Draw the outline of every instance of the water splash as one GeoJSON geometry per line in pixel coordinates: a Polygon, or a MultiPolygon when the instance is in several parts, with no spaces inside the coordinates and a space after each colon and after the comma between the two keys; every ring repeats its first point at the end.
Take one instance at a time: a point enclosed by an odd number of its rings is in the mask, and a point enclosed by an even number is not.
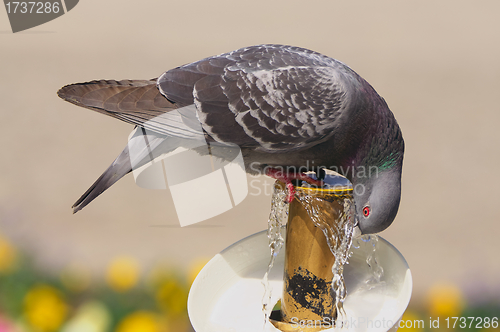
{"type": "Polygon", "coordinates": [[[287,192],[278,182],[275,182],[271,205],[271,210],[268,222],[268,233],[269,245],[271,252],[271,256],[266,273],[263,278],[262,283],[265,289],[264,295],[262,301],[262,310],[265,316],[265,320],[264,324],[266,324],[273,308],[271,301],[272,290],[269,284],[269,274],[274,264],[276,258],[284,244],[284,235],[286,223],[288,219],[289,206],[286,202],[287,192]]]}
{"type": "Polygon", "coordinates": [[[377,249],[379,238],[376,234],[366,234],[356,239],[355,244],[352,245],[356,248],[360,248],[363,244],[363,246],[371,246],[371,249],[366,259],[366,262],[370,270],[370,277],[365,280],[365,285],[368,290],[381,286],[385,285],[385,281],[382,280],[384,273],[383,267],[378,263],[378,254],[377,249]]]}
{"type": "Polygon", "coordinates": [[[338,316],[337,322],[344,320],[345,316],[343,305],[346,295],[346,291],[343,273],[344,266],[348,261],[354,227],[354,201],[352,195],[349,193],[322,194],[321,196],[311,194],[310,190],[304,190],[298,189],[296,197],[305,209],[316,227],[318,227],[323,231],[330,249],[335,258],[335,262],[332,267],[333,278],[332,281],[332,288],[336,296],[334,305],[338,316]]]}

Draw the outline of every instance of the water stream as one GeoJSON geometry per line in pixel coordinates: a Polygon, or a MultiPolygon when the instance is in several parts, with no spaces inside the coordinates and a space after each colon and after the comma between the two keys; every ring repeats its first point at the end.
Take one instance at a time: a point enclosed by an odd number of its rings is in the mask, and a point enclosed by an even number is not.
{"type": "Polygon", "coordinates": [[[377,258],[377,247],[379,239],[376,234],[366,234],[354,240],[352,246],[357,249],[362,246],[371,246],[369,253],[366,259],[366,264],[368,265],[370,272],[370,277],[365,280],[365,288],[368,290],[372,289],[376,287],[381,287],[385,286],[385,281],[383,280],[384,272],[383,267],[378,263],[377,258]]]}
{"type": "Polygon", "coordinates": [[[272,290],[269,284],[269,274],[274,264],[276,258],[284,244],[284,239],[283,235],[286,231],[286,223],[288,219],[289,204],[284,201],[286,201],[287,191],[281,187],[278,183],[275,183],[273,191],[271,206],[271,210],[268,222],[268,231],[269,245],[271,252],[271,258],[266,272],[262,281],[265,291],[262,301],[262,309],[265,316],[265,320],[264,324],[266,324],[274,305],[271,302],[272,290]]]}
{"type": "Polygon", "coordinates": [[[324,194],[320,196],[310,194],[306,191],[298,189],[296,197],[308,213],[313,223],[323,231],[330,249],[335,258],[335,262],[332,267],[333,278],[332,281],[332,286],[335,296],[335,308],[338,315],[337,320],[345,318],[345,313],[343,307],[343,303],[346,296],[345,284],[343,274],[343,267],[348,262],[354,227],[354,201],[352,195],[349,193],[324,194]]]}

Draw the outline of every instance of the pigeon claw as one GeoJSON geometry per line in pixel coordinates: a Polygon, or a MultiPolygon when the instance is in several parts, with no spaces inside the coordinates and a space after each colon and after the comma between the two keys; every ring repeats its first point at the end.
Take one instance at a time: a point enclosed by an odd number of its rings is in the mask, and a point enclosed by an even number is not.
{"type": "Polygon", "coordinates": [[[322,181],[314,179],[310,177],[304,173],[298,172],[300,173],[292,172],[284,172],[275,168],[267,167],[265,173],[266,175],[284,183],[288,190],[288,194],[286,200],[287,203],[291,203],[294,199],[296,190],[291,180],[301,180],[314,185],[321,187],[322,185],[322,181]]]}

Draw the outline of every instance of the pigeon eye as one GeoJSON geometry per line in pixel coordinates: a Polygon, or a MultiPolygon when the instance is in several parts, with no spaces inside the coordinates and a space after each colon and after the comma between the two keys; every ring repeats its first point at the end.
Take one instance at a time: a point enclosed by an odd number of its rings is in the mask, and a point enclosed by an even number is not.
{"type": "Polygon", "coordinates": [[[363,213],[364,217],[369,217],[370,213],[370,208],[369,206],[365,206],[363,209],[363,213]]]}

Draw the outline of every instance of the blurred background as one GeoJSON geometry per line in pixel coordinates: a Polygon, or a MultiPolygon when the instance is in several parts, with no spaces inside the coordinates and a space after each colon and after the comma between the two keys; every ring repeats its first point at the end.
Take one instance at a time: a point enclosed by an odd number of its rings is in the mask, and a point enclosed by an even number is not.
{"type": "Polygon", "coordinates": [[[406,145],[401,206],[394,224],[381,234],[404,255],[412,271],[414,288],[407,319],[469,315],[498,316],[500,312],[500,253],[498,203],[500,144],[500,112],[498,98],[500,87],[500,2],[495,0],[473,1],[454,0],[432,1],[322,1],[270,0],[240,1],[218,0],[153,1],[85,0],[65,15],[45,24],[13,35],[6,12],[0,9],[0,140],[2,144],[0,170],[0,331],[116,331],[120,332],[191,331],[185,311],[188,287],[201,266],[215,254],[244,237],[267,228],[272,180],[248,178],[255,182],[247,198],[232,210],[199,224],[180,228],[169,191],[141,189],[129,175],[75,216],[70,207],[119,154],[127,142],[130,125],[62,101],[55,94],[62,85],[99,79],[150,79],[171,68],[245,46],[267,43],[288,44],[312,49],[346,63],[375,87],[388,103],[402,129],[406,145]]]}

